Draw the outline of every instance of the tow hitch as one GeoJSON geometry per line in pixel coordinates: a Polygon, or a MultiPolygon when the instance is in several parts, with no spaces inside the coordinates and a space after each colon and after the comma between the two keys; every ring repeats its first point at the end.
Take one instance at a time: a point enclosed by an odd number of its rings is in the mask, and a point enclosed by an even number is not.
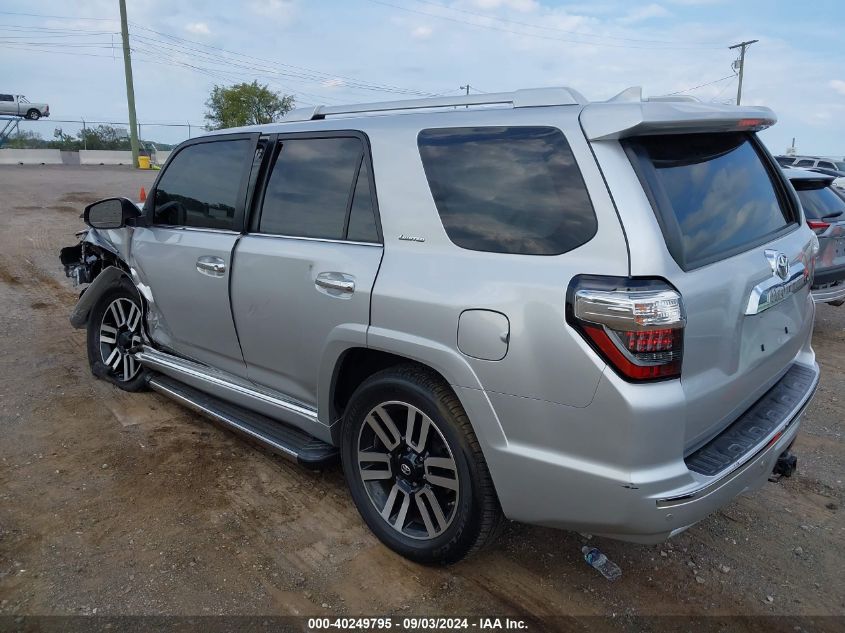
{"type": "Polygon", "coordinates": [[[797,468],[797,457],[787,449],[779,456],[773,469],[773,475],[777,476],[790,477],[793,475],[797,468]]]}

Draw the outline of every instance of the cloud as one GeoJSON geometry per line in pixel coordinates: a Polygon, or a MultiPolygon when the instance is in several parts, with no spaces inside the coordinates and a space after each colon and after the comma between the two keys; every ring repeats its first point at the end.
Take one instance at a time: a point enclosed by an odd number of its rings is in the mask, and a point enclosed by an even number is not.
{"type": "Polygon", "coordinates": [[[248,8],[254,13],[265,17],[269,17],[286,22],[292,19],[296,9],[296,4],[295,0],[256,0],[248,4],[248,8]]]}
{"type": "Polygon", "coordinates": [[[828,86],[838,93],[840,94],[845,95],[845,81],[837,79],[833,79],[828,82],[828,86]]]}
{"type": "Polygon", "coordinates": [[[411,37],[415,39],[427,39],[431,37],[433,30],[430,26],[422,25],[414,28],[411,32],[411,37]]]}
{"type": "Polygon", "coordinates": [[[185,25],[185,30],[192,34],[196,35],[200,35],[207,36],[211,34],[211,31],[207,23],[203,22],[192,22],[185,25]]]}
{"type": "Polygon", "coordinates": [[[648,20],[654,18],[666,17],[670,14],[664,7],[655,3],[636,8],[629,12],[626,16],[622,17],[619,21],[626,24],[632,24],[648,20]]]}
{"type": "Polygon", "coordinates": [[[536,0],[470,0],[469,4],[477,8],[487,10],[503,8],[525,13],[535,11],[539,5],[536,0]]]}

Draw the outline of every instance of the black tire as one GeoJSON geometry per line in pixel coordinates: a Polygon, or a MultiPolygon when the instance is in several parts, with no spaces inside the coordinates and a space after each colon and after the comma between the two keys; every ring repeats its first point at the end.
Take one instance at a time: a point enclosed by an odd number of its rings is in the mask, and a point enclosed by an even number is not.
{"type": "MultiPolygon", "coordinates": [[[[103,342],[101,332],[106,312],[115,301],[120,300],[122,306],[127,301],[131,302],[140,311],[143,307],[137,291],[127,284],[122,283],[102,295],[90,312],[87,327],[87,349],[89,365],[93,374],[97,377],[108,381],[123,390],[131,392],[145,391],[147,387],[147,371],[136,361],[124,361],[118,366],[119,372],[106,364],[106,355],[112,345],[103,342]],[[125,376],[123,363],[129,362],[134,370],[129,373],[128,380],[125,376]]],[[[139,332],[143,325],[143,311],[135,328],[139,332]]],[[[124,349],[134,344],[132,338],[123,342],[124,349]]],[[[134,343],[137,344],[138,338],[134,336],[134,343]]]]}
{"type": "Polygon", "coordinates": [[[37,120],[41,118],[41,114],[39,110],[32,108],[27,113],[26,118],[30,120],[37,120]]]}
{"type": "MultiPolygon", "coordinates": [[[[341,441],[341,455],[344,473],[355,504],[367,525],[384,544],[406,558],[422,564],[444,564],[453,563],[476,551],[494,540],[501,522],[502,515],[495,489],[479,444],[465,411],[451,388],[434,372],[415,364],[408,364],[387,369],[373,375],[358,387],[345,410],[341,441]],[[383,518],[365,485],[359,461],[359,443],[366,419],[376,407],[397,406],[405,403],[417,410],[421,417],[426,415],[439,433],[433,438],[446,443],[456,466],[457,487],[456,498],[450,506],[450,524],[434,537],[431,531],[423,537],[413,538],[396,529],[397,518],[393,525],[383,518]]],[[[396,473],[395,479],[384,478],[383,486],[395,486],[401,472],[390,465],[389,470],[396,473]]],[[[433,478],[414,484],[432,489],[433,478]]],[[[425,511],[430,520],[434,512],[425,511]]],[[[434,510],[429,504],[423,503],[430,510],[434,510]]],[[[417,501],[415,495],[407,494],[417,501]]]]}

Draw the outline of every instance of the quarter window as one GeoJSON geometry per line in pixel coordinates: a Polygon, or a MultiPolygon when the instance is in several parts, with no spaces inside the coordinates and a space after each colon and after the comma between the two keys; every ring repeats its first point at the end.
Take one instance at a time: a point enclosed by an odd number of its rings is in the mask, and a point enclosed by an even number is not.
{"type": "Polygon", "coordinates": [[[155,224],[231,230],[240,230],[237,221],[238,210],[242,202],[242,183],[244,171],[251,159],[252,140],[244,139],[197,143],[183,148],[173,157],[156,187],[153,216],[155,224]]]}
{"type": "Polygon", "coordinates": [[[369,175],[365,160],[363,142],[357,137],[286,139],[281,141],[277,148],[275,161],[265,193],[259,224],[259,232],[289,236],[331,239],[348,239],[363,241],[377,241],[369,175]]]}
{"type": "Polygon", "coordinates": [[[560,130],[548,127],[477,127],[433,129],[424,130],[419,134],[418,143],[425,171],[436,206],[447,235],[457,245],[466,249],[510,254],[555,255],[567,252],[589,241],[596,233],[597,221],[587,190],[568,143],[560,130]]]}

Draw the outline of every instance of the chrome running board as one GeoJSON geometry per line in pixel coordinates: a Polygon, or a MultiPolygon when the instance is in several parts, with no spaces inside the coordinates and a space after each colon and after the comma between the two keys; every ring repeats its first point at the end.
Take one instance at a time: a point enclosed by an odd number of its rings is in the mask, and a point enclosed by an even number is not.
{"type": "Polygon", "coordinates": [[[144,366],[221,400],[231,403],[295,427],[326,442],[331,442],[329,427],[319,422],[316,409],[305,404],[261,388],[247,380],[208,366],[145,346],[142,351],[136,352],[135,357],[144,366]]]}
{"type": "Polygon", "coordinates": [[[148,384],[152,389],[209,418],[223,427],[247,438],[290,460],[312,468],[319,468],[336,463],[338,456],[337,448],[307,434],[261,415],[214,397],[167,376],[155,375],[148,379],[148,384]]]}

